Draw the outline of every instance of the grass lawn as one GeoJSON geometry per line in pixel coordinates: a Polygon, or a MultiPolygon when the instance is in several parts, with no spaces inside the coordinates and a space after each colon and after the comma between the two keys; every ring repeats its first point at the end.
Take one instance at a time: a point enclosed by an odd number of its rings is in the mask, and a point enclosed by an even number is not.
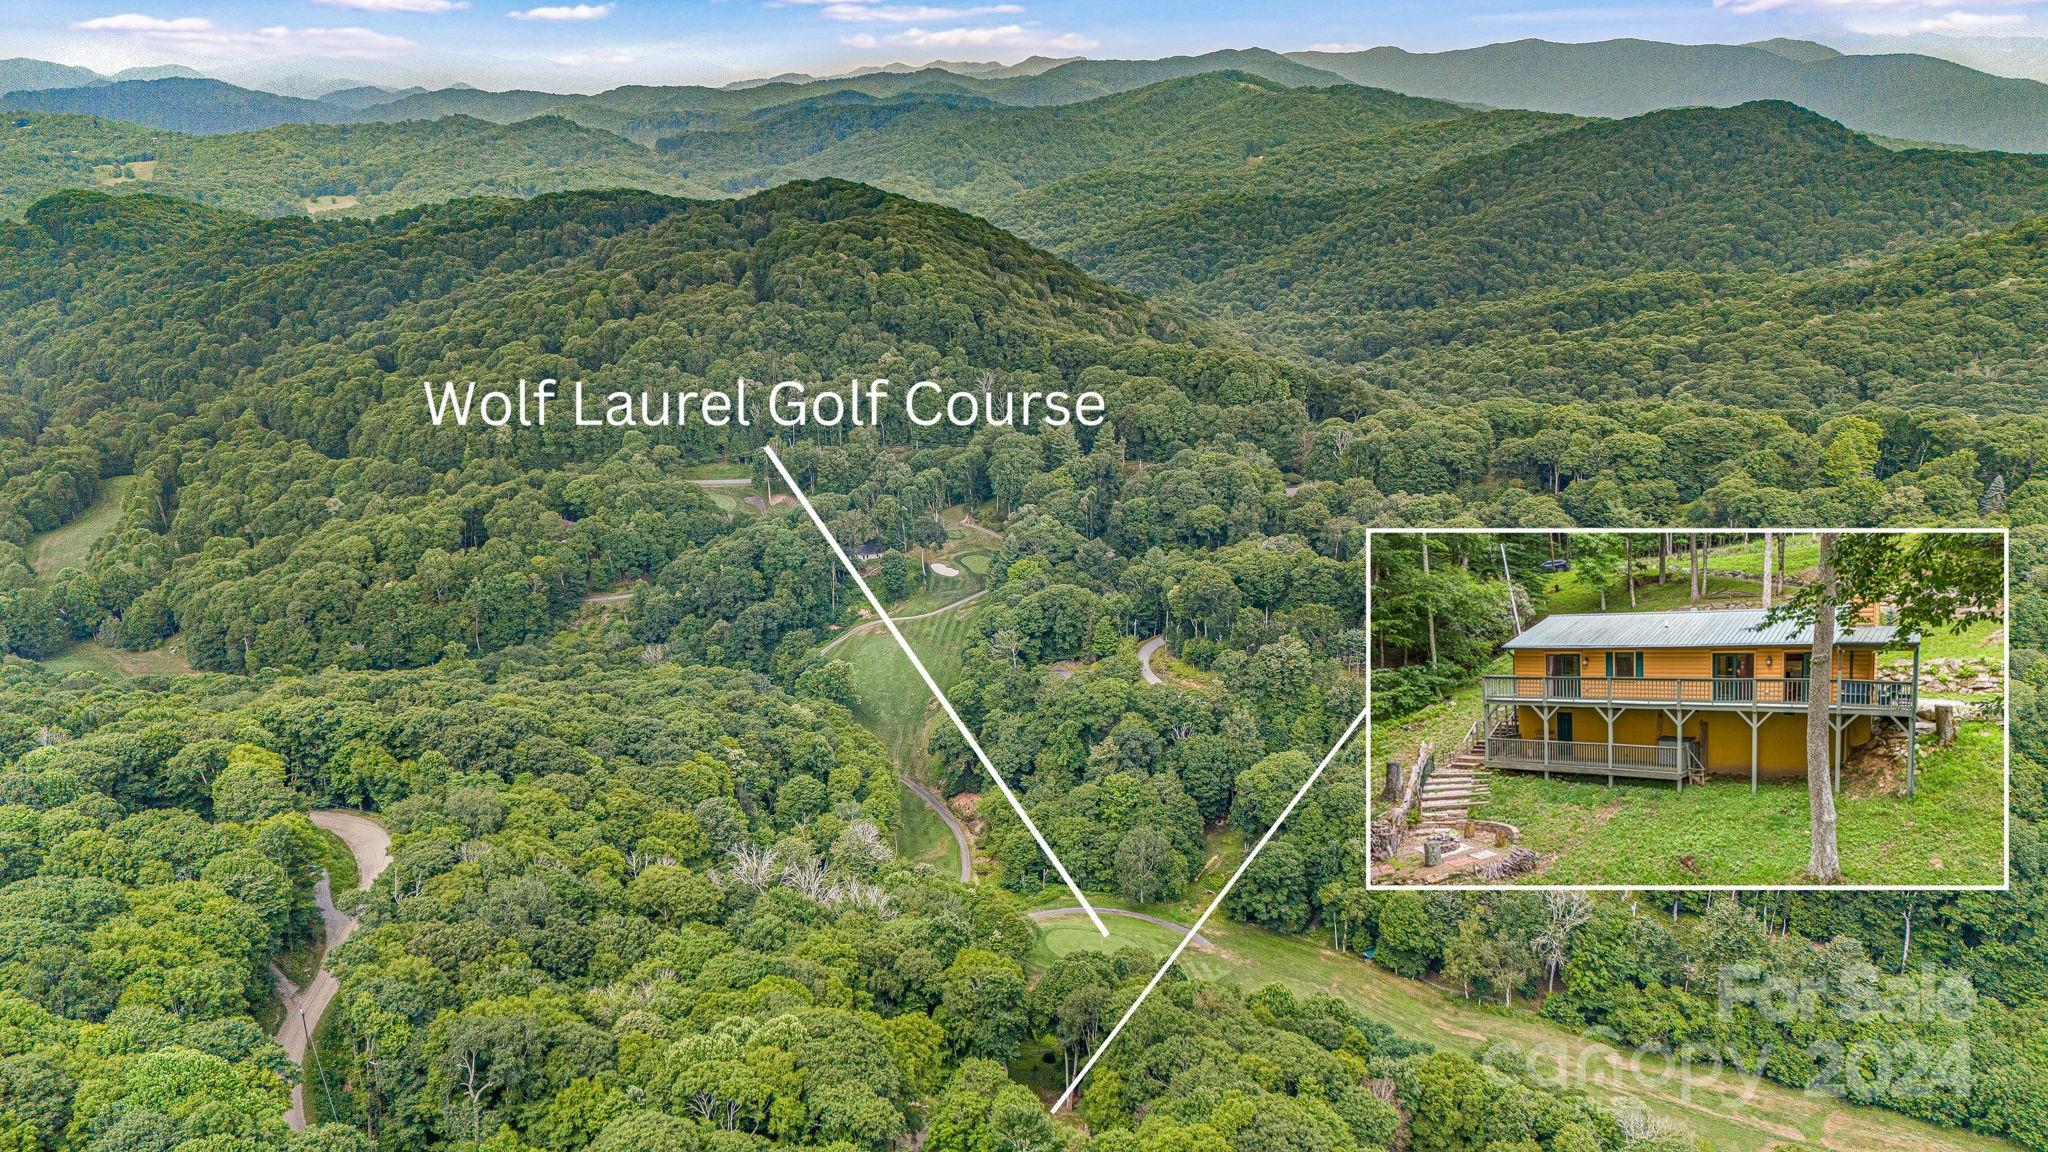
{"type": "MultiPolygon", "coordinates": [[[[1718,775],[1681,793],[1666,785],[1640,781],[1596,782],[1496,771],[1489,800],[1472,814],[1518,825],[1525,845],[1555,861],[1520,881],[1536,884],[1681,885],[1690,884],[1778,885],[1801,882],[1810,845],[1808,802],[1803,782],[1768,782],[1753,796],[1746,780],[1718,775]]],[[[1981,722],[1964,725],[1955,746],[1922,750],[1918,791],[1913,798],[1858,794],[1853,777],[1838,801],[1838,841],[1845,878],[1852,884],[1980,885],[2002,883],[2004,872],[2003,734],[1999,725],[1981,722]]]]}
{"type": "MultiPolygon", "coordinates": [[[[914,772],[921,766],[924,748],[922,732],[929,718],[938,714],[930,693],[886,629],[878,628],[846,640],[832,655],[851,664],[855,698],[853,709],[857,719],[876,734],[900,767],[914,772]]],[[[960,674],[960,654],[967,640],[971,609],[899,624],[936,682],[945,688],[960,674]]]]}
{"type": "Polygon", "coordinates": [[[82,567],[94,543],[119,523],[126,496],[135,481],[132,475],[103,479],[99,499],[81,514],[69,522],[34,538],[29,542],[27,550],[31,566],[38,577],[46,580],[68,567],[82,567]]]}
{"type": "Polygon", "coordinates": [[[137,652],[109,646],[95,640],[81,641],[60,653],[40,661],[44,668],[61,675],[82,671],[94,672],[113,677],[147,676],[154,675],[167,676],[191,674],[193,670],[182,653],[182,646],[174,636],[155,649],[137,652]]]}
{"type": "Polygon", "coordinates": [[[899,783],[897,787],[899,811],[898,825],[895,831],[895,846],[899,855],[913,862],[929,863],[943,875],[956,878],[959,874],[959,847],[944,821],[913,791],[899,783]]]}
{"type": "MultiPolygon", "coordinates": [[[[1936,631],[1923,634],[1920,654],[1923,662],[1939,659],[1984,659],[2002,667],[2005,659],[2004,626],[2003,621],[1980,621],[1966,626],[1961,632],[1936,631]]],[[[1913,654],[1909,648],[1893,648],[1882,651],[1879,662],[1884,665],[1910,666],[1913,654]]]]}
{"type": "MultiPolygon", "coordinates": [[[[1619,578],[1607,589],[1606,612],[1673,610],[1695,606],[1689,591],[1688,565],[1682,554],[1672,555],[1666,584],[1655,583],[1656,557],[1653,549],[1647,558],[1637,556],[1637,603],[1629,604],[1626,586],[1619,578]]],[[[1698,604],[1708,606],[1718,599],[1758,599],[1761,595],[1763,545],[1761,537],[1753,541],[1720,546],[1704,553],[1709,574],[1707,591],[1698,604]]],[[[1543,578],[1533,590],[1542,593],[1544,613],[1584,613],[1601,611],[1599,588],[1589,584],[1577,570],[1543,578]]],[[[1812,536],[1794,536],[1787,541],[1785,564],[1796,575],[1818,564],[1818,544],[1812,536]]]]}
{"type": "Polygon", "coordinates": [[[959,575],[945,576],[927,570],[922,586],[901,600],[888,606],[892,616],[900,617],[917,615],[938,609],[982,588],[986,581],[974,569],[962,563],[965,555],[973,555],[983,560],[980,572],[987,573],[987,552],[979,552],[957,556],[948,556],[938,561],[954,568],[959,575]]]}
{"type": "Polygon", "coordinates": [[[671,471],[679,478],[691,481],[718,480],[751,480],[754,474],[750,465],[736,462],[709,462],[689,465],[671,471]]]}
{"type": "MultiPolygon", "coordinates": [[[[1728,1071],[1698,1068],[1684,1075],[1644,1056],[1638,1074],[1630,1069],[1633,1053],[1613,1050],[1601,1037],[1575,1035],[1525,1011],[1467,1001],[1429,984],[1400,978],[1356,956],[1337,953],[1310,939],[1278,935],[1255,927],[1217,920],[1203,930],[1221,951],[1208,954],[1190,946],[1179,963],[1186,975],[1251,989],[1279,982],[1297,994],[1332,993],[1405,1036],[1468,1054],[1500,1041],[1529,1052],[1530,1066],[1545,1083],[1563,1083],[1603,1098],[1619,1095],[1640,1100],[1659,1114],[1684,1123],[1720,1148],[1746,1152],[1808,1147],[1843,1152],[2010,1152],[2014,1145],[1960,1131],[1938,1128],[1881,1109],[1847,1106],[1829,1096],[1799,1092],[1728,1071]]],[[[1058,957],[1086,949],[1110,950],[1128,944],[1163,956],[1179,941],[1177,933],[1141,922],[1112,917],[1107,942],[1078,914],[1041,924],[1028,964],[1038,971],[1058,957]]],[[[1056,1062],[1048,1077],[1034,1067],[1031,1083],[1060,1078],[1056,1062]]]]}

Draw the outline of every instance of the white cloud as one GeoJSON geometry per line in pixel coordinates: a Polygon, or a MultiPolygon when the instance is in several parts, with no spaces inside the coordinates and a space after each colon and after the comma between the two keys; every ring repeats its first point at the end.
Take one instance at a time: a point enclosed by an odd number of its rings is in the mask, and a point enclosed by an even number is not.
{"type": "Polygon", "coordinates": [[[875,36],[868,33],[859,33],[846,36],[841,38],[841,43],[847,46],[863,49],[871,49],[879,46],[881,41],[875,36]]]}
{"type": "Polygon", "coordinates": [[[466,9],[470,6],[467,0],[313,0],[314,3],[369,12],[384,13],[434,14],[466,9]]]}
{"type": "Polygon", "coordinates": [[[315,28],[264,27],[253,31],[220,27],[207,18],[193,17],[164,19],[131,12],[74,22],[73,30],[128,34],[157,50],[205,57],[305,55],[327,57],[368,59],[415,47],[412,41],[359,27],[315,28]]]}
{"type": "Polygon", "coordinates": [[[1022,6],[1014,4],[998,4],[959,8],[896,4],[872,4],[852,2],[833,2],[819,8],[819,14],[828,19],[849,22],[865,22],[905,24],[963,19],[986,15],[1018,14],[1024,11],[1022,6]]]}
{"type": "Polygon", "coordinates": [[[210,20],[195,17],[164,19],[136,13],[127,13],[75,22],[72,26],[76,30],[95,31],[116,31],[188,35],[205,33],[215,27],[210,20]]]}
{"type": "Polygon", "coordinates": [[[507,13],[511,19],[526,21],[561,22],[576,22],[600,20],[610,15],[616,6],[612,3],[592,4],[579,3],[572,5],[548,5],[507,13]]]}
{"type": "Polygon", "coordinates": [[[885,42],[892,45],[934,49],[1017,49],[1078,51],[1097,47],[1099,42],[1076,33],[1049,34],[1037,28],[1017,24],[989,27],[959,27],[939,29],[911,28],[886,36],[885,42]]]}
{"type": "Polygon", "coordinates": [[[641,53],[629,48],[599,48],[553,55],[548,58],[551,63],[571,68],[590,67],[623,66],[637,63],[644,57],[641,53]]]}
{"type": "Polygon", "coordinates": [[[1842,14],[1946,10],[1968,5],[1974,7],[2017,7],[2034,5],[2040,0],[1714,0],[1715,7],[1743,14],[1751,14],[1770,11],[1798,11],[1831,12],[1842,14]]]}
{"type": "Polygon", "coordinates": [[[1308,51],[1338,53],[1365,51],[1369,46],[1361,43],[1335,42],[1311,44],[1308,51]]]}
{"type": "Polygon", "coordinates": [[[1865,21],[1851,20],[1845,25],[1849,30],[1873,35],[1894,35],[1916,33],[1955,34],[1983,34],[2025,23],[2027,18],[2018,14],[1986,14],[1961,11],[1949,11],[1936,16],[1915,20],[1896,21],[1886,20],[1865,21]]]}

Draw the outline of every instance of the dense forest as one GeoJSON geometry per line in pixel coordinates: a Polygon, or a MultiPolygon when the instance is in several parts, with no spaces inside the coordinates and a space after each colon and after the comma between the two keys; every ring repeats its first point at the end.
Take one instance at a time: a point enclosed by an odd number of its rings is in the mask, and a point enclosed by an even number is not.
{"type": "MultiPolygon", "coordinates": [[[[1396,972],[1656,1053],[1711,1049],[1792,1089],[1831,1074],[1854,1103],[2048,1150],[2048,923],[2038,826],[2048,804],[2048,476],[2040,473],[2045,168],[2036,157],[1887,149],[1787,104],[1663,112],[1623,122],[1465,108],[1310,80],[1281,56],[1242,54],[1231,73],[1168,60],[1145,76],[1068,67],[997,80],[1022,108],[888,74],[829,101],[797,85],[607,93],[569,120],[318,125],[196,138],[67,116],[20,116],[0,160],[20,217],[0,226],[0,1069],[0,1131],[22,1149],[884,1150],[1677,1152],[1702,1146],[1686,1119],[1539,1082],[1512,1052],[1431,1046],[1329,989],[1396,972]],[[1072,1116],[1044,1108],[1156,969],[1140,949],[1035,954],[1048,867],[1014,816],[982,804],[975,884],[896,851],[904,763],[856,715],[858,666],[819,648],[860,618],[827,546],[791,506],[720,504],[695,469],[730,467],[769,496],[761,427],[434,429],[419,382],[553,377],[657,392],[876,376],[1102,391],[1110,419],[1101,429],[877,426],[777,445],[839,541],[904,558],[971,512],[994,555],[962,640],[954,700],[1078,880],[1107,900],[1156,907],[1214,885],[1213,852],[1261,837],[1364,701],[1366,530],[1386,526],[1993,524],[2013,527],[2013,890],[1962,894],[1418,895],[1365,888],[1366,749],[1340,756],[1225,902],[1231,926],[1325,944],[1313,990],[1171,975],[1089,1076],[1072,1116]],[[318,1059],[300,1073],[272,1042],[271,964],[309,946],[324,841],[299,813],[336,804],[373,810],[393,835],[392,865],[359,897],[318,1059]],[[1723,1013],[1715,970],[1739,962],[1775,978],[1913,978],[1925,963],[1975,989],[1957,1013],[1910,1019],[1723,1013]],[[177,653],[190,672],[118,677],[63,663],[86,645],[132,656],[177,653]],[[1876,1045],[1924,1056],[1934,1091],[1828,1061],[1876,1045]],[[71,564],[47,562],[49,535],[105,513],[112,521],[71,564]],[[291,1135],[281,1114],[300,1076],[320,1124],[291,1135]],[[291,199],[347,195],[362,213],[307,216],[291,199]],[[623,190],[558,190],[613,163],[623,190]],[[699,184],[744,198],[671,199],[699,184]]],[[[978,791],[980,765],[937,723],[917,735],[941,792],[978,791]]]]}

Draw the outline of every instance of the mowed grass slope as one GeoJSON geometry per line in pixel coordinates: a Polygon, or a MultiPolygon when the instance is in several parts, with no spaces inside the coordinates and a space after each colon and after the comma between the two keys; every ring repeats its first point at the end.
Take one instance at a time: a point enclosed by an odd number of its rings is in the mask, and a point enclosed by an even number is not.
{"type": "MultiPolygon", "coordinates": [[[[1512,1045],[1523,1053],[1537,1082],[1581,1090],[1602,1098],[1637,1099],[1658,1114],[1681,1123],[1727,1152],[1788,1152],[1793,1148],[1825,1149],[1829,1152],[2011,1152],[2016,1146],[1964,1131],[1940,1128],[1881,1109],[1847,1105],[1830,1095],[1796,1091],[1730,1070],[1701,1066],[1681,1070],[1655,1055],[1616,1050],[1603,1036],[1574,1034],[1526,1011],[1464,1000],[1433,985],[1396,976],[1359,957],[1331,950],[1308,938],[1281,936],[1256,927],[1217,919],[1203,929],[1218,950],[1206,953],[1190,946],[1176,967],[1183,975],[1254,989],[1278,982],[1297,995],[1335,994],[1401,1034],[1449,1050],[1474,1053],[1496,1044],[1512,1045]]],[[[1104,941],[1080,915],[1041,922],[1029,964],[1037,971],[1061,956],[1088,949],[1111,951],[1128,944],[1164,958],[1180,938],[1171,930],[1119,917],[1106,920],[1112,936],[1104,941]]],[[[1057,1064],[1031,1078],[1035,1087],[1059,1078],[1057,1064]]]]}
{"type": "MultiPolygon", "coordinates": [[[[1472,812],[1475,817],[1510,822],[1522,830],[1522,843],[1553,861],[1516,882],[1534,884],[1684,885],[1695,884],[1774,885],[1802,883],[1810,847],[1810,812],[1804,781],[1765,782],[1753,796],[1747,780],[1718,775],[1681,793],[1668,785],[1641,781],[1593,781],[1515,772],[1494,772],[1488,801],[1472,812]]],[[[1981,722],[1964,725],[1954,746],[1934,748],[1924,738],[1915,796],[1859,792],[1853,773],[1838,800],[1838,844],[1846,883],[1858,885],[1997,885],[2004,881],[2004,735],[2000,724],[1981,722]]]]}
{"type": "Polygon", "coordinates": [[[83,567],[94,543],[117,525],[122,514],[126,497],[134,482],[132,475],[102,479],[100,496],[92,506],[73,520],[39,536],[30,542],[28,552],[31,567],[39,578],[47,580],[68,568],[83,567]]]}

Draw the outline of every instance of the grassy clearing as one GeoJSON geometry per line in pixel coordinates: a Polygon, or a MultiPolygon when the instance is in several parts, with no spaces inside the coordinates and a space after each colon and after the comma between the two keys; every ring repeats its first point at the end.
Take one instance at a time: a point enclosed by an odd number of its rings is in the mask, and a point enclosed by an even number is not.
{"type": "Polygon", "coordinates": [[[97,165],[92,172],[94,182],[105,187],[124,183],[145,182],[154,179],[158,165],[156,159],[118,164],[97,165]]]}
{"type": "MultiPolygon", "coordinates": [[[[914,773],[922,764],[924,749],[923,730],[930,717],[937,714],[935,703],[913,667],[885,629],[878,629],[850,638],[832,654],[850,663],[856,696],[853,708],[856,718],[877,735],[899,766],[914,773]]],[[[970,612],[954,612],[899,625],[937,683],[945,687],[960,675],[960,654],[967,641],[970,612]]]]}
{"type": "Polygon", "coordinates": [[[958,576],[944,576],[927,569],[921,586],[903,599],[889,605],[891,614],[898,617],[917,615],[939,609],[981,589],[985,583],[985,579],[964,561],[971,556],[981,560],[980,573],[986,573],[988,554],[984,552],[971,552],[934,558],[956,569],[958,576]]]}
{"type": "Polygon", "coordinates": [[[309,215],[319,215],[346,211],[357,206],[358,198],[352,195],[326,195],[306,198],[301,204],[309,215]]]}
{"type": "Polygon", "coordinates": [[[749,465],[736,462],[707,462],[689,465],[672,471],[679,478],[691,481],[722,480],[751,480],[754,472],[749,465]]]}
{"type": "MultiPolygon", "coordinates": [[[[1731,1152],[1763,1152],[1797,1146],[1841,1152],[2010,1152],[2012,1145],[1960,1131],[1938,1128],[1880,1109],[1847,1106],[1830,1096],[1800,1092],[1717,1069],[1696,1069],[1682,1074],[1647,1056],[1633,1073],[1631,1052],[1613,1050],[1601,1037],[1573,1034],[1522,1010],[1470,1002],[1428,984],[1397,977],[1356,956],[1335,952],[1310,939],[1281,936],[1247,925],[1214,921],[1203,932],[1220,950],[1210,954],[1190,947],[1178,966],[1188,976],[1252,989],[1278,982],[1297,994],[1334,994],[1405,1036],[1469,1054],[1498,1041],[1513,1044],[1529,1053],[1531,1071],[1543,1082],[1581,1089],[1601,1098],[1620,1096],[1635,1099],[1731,1152]]],[[[1040,969],[1058,957],[1085,949],[1110,950],[1128,944],[1163,957],[1178,942],[1178,933],[1121,917],[1107,921],[1112,936],[1106,942],[1077,914],[1041,923],[1029,964],[1040,969]]],[[[1033,1061],[1028,1080],[1036,1085],[1044,1076],[1033,1061]]]]}
{"type": "MultiPolygon", "coordinates": [[[[1667,785],[1643,781],[1597,782],[1501,771],[1493,775],[1490,799],[1472,814],[1513,823],[1522,830],[1524,844],[1555,862],[1522,880],[1526,883],[1655,885],[1730,884],[1767,886],[1802,882],[1810,844],[1808,801],[1803,782],[1767,782],[1752,796],[1746,780],[1717,776],[1682,793],[1667,785]]],[[[1858,884],[1998,885],[2003,879],[2003,734],[1997,724],[1966,724],[1953,747],[1922,750],[1918,791],[1913,798],[1858,794],[1854,780],[1838,799],[1838,843],[1846,882],[1858,884]]]]}
{"type": "Polygon", "coordinates": [[[182,653],[182,646],[175,636],[156,649],[137,652],[110,646],[95,640],[83,641],[41,662],[44,668],[61,675],[77,672],[92,672],[111,677],[164,676],[188,675],[194,671],[182,653]]]}
{"type": "Polygon", "coordinates": [[[27,549],[31,567],[39,578],[48,579],[67,568],[82,567],[93,545],[119,523],[125,499],[134,482],[132,475],[103,479],[99,499],[84,512],[73,520],[31,540],[27,549]]]}
{"type": "Polygon", "coordinates": [[[959,848],[947,825],[916,793],[898,783],[899,820],[895,831],[895,846],[900,856],[914,862],[930,864],[943,875],[956,878],[959,874],[959,848]]]}
{"type": "MultiPolygon", "coordinates": [[[[1728,600],[1760,599],[1764,544],[1760,539],[1727,545],[1705,551],[1704,562],[1709,571],[1706,594],[1696,603],[1690,595],[1688,565],[1682,553],[1671,556],[1667,583],[1656,583],[1656,553],[1636,557],[1637,589],[1635,606],[1630,606],[1626,585],[1618,578],[1607,590],[1606,612],[1674,610],[1728,600]]],[[[1536,588],[1543,596],[1545,613],[1580,613],[1601,611],[1599,588],[1589,584],[1577,570],[1545,578],[1536,588]]],[[[1812,536],[1794,536],[1787,540],[1785,566],[1796,576],[1818,564],[1818,544],[1812,536]]]]}
{"type": "MultiPolygon", "coordinates": [[[[1968,625],[1961,632],[1941,631],[1923,634],[1921,646],[1922,662],[1938,659],[1986,659],[2002,666],[2005,658],[2004,627],[2003,621],[1981,621],[1968,625]]],[[[1880,664],[1908,666],[1913,662],[1911,649],[1886,649],[1880,656],[1880,664]]]]}

